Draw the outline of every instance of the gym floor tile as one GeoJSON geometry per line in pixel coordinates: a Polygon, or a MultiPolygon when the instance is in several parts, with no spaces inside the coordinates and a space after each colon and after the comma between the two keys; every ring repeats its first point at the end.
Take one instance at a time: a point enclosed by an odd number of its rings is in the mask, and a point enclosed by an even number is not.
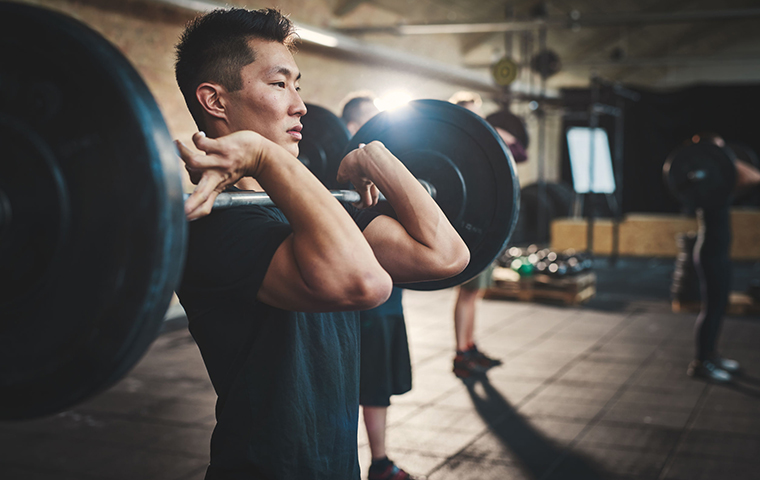
{"type": "Polygon", "coordinates": [[[649,344],[632,344],[620,342],[613,339],[606,342],[593,351],[594,353],[598,354],[634,360],[642,360],[653,354],[657,349],[657,345],[649,344]]]}
{"type": "Polygon", "coordinates": [[[712,457],[743,461],[754,464],[760,468],[760,431],[753,434],[738,434],[732,433],[697,431],[693,430],[687,432],[679,443],[676,453],[691,456],[702,455],[712,457]]]}
{"type": "Polygon", "coordinates": [[[18,480],[95,480],[95,477],[84,477],[80,474],[76,475],[53,471],[47,471],[36,468],[29,468],[7,465],[0,463],[0,471],[3,475],[3,478],[18,480]]]}
{"type": "Polygon", "coordinates": [[[528,480],[537,478],[529,473],[523,473],[522,469],[516,466],[496,464],[487,464],[476,461],[470,461],[463,459],[455,459],[448,462],[428,476],[427,480],[528,480]]]}
{"type": "Polygon", "coordinates": [[[595,417],[601,410],[603,406],[588,404],[575,404],[558,401],[551,401],[538,398],[533,398],[519,409],[520,414],[530,417],[545,417],[566,419],[576,421],[589,421],[595,417]]]}
{"type": "Polygon", "coordinates": [[[601,418],[601,422],[607,422],[617,424],[623,423],[635,426],[652,425],[678,429],[684,428],[691,414],[690,411],[679,409],[667,409],[660,406],[618,401],[611,407],[607,410],[601,418]]]}
{"type": "Polygon", "coordinates": [[[467,445],[474,440],[475,436],[470,433],[448,432],[443,436],[440,431],[431,428],[423,429],[402,425],[398,425],[393,427],[389,427],[386,434],[387,448],[390,450],[398,449],[430,454],[434,456],[450,456],[455,454],[461,450],[467,445]]]}
{"type": "Polygon", "coordinates": [[[619,386],[625,384],[637,370],[638,366],[627,364],[606,364],[585,360],[572,365],[572,367],[559,377],[559,380],[588,382],[610,386],[619,386]]]}
{"type": "Polygon", "coordinates": [[[663,472],[662,480],[721,480],[725,479],[736,480],[757,480],[759,477],[757,464],[750,464],[736,461],[728,462],[724,459],[701,456],[690,456],[680,455],[675,458],[663,472]]]}
{"type": "Polygon", "coordinates": [[[197,423],[207,419],[215,415],[213,405],[209,405],[208,402],[198,401],[193,402],[182,399],[170,398],[151,406],[140,409],[140,416],[146,418],[156,420],[172,421],[186,423],[197,423]]]}
{"type": "Polygon", "coordinates": [[[618,396],[618,401],[625,403],[645,405],[658,406],[669,409],[691,411],[696,405],[704,388],[704,384],[693,383],[692,385],[700,388],[698,390],[684,391],[688,389],[679,389],[682,391],[647,391],[634,388],[628,388],[618,396]]]}
{"type": "Polygon", "coordinates": [[[736,383],[738,385],[728,386],[711,386],[707,393],[702,409],[705,413],[720,415],[755,415],[760,416],[760,387],[749,386],[736,383]]]}
{"type": "Polygon", "coordinates": [[[760,436],[760,416],[754,415],[717,414],[701,410],[697,415],[691,426],[691,430],[700,431],[734,433],[738,433],[757,432],[760,436]]]}
{"type": "Polygon", "coordinates": [[[405,426],[417,428],[428,428],[441,431],[444,434],[449,431],[454,431],[463,433],[478,434],[486,430],[489,426],[480,415],[473,411],[472,406],[468,408],[455,408],[444,406],[439,404],[420,408],[406,417],[404,421],[405,426]]]}
{"type": "Polygon", "coordinates": [[[510,361],[499,367],[499,377],[506,379],[528,379],[541,380],[552,376],[559,372],[565,366],[551,363],[535,363],[520,358],[510,361]]]}
{"type": "Polygon", "coordinates": [[[84,412],[98,413],[119,414],[128,414],[141,408],[145,408],[161,402],[164,398],[147,394],[143,392],[133,392],[111,389],[97,395],[75,407],[77,411],[84,412]]]}
{"type": "Polygon", "coordinates": [[[665,464],[668,457],[668,451],[657,451],[619,448],[607,446],[603,447],[584,444],[579,444],[572,450],[577,454],[588,459],[592,459],[601,471],[627,475],[658,477],[657,476],[665,464]]]}
{"type": "Polygon", "coordinates": [[[151,449],[165,453],[177,453],[187,455],[208,461],[211,435],[211,430],[206,427],[175,427],[167,430],[151,445],[151,449]]]}
{"type": "Polygon", "coordinates": [[[628,426],[599,423],[586,432],[578,444],[584,446],[606,447],[606,446],[645,450],[668,451],[674,447],[681,434],[681,430],[654,426],[628,426]]]}
{"type": "Polygon", "coordinates": [[[109,470],[110,476],[105,475],[101,478],[131,478],[149,480],[156,480],[177,479],[193,473],[207,465],[208,459],[194,458],[178,455],[165,454],[153,452],[149,455],[144,455],[144,452],[132,451],[112,459],[109,470]]]}
{"type": "Polygon", "coordinates": [[[536,398],[548,401],[595,405],[602,406],[608,403],[618,390],[619,387],[600,384],[570,381],[562,378],[542,388],[537,394],[536,398]]]}
{"type": "MultiPolygon", "coordinates": [[[[693,353],[694,314],[671,314],[669,302],[638,302],[616,312],[486,300],[479,309],[476,334],[481,350],[506,362],[479,380],[463,382],[451,373],[453,354],[451,319],[456,292],[452,289],[436,292],[406,292],[404,299],[413,365],[413,391],[393,398],[389,411],[388,454],[404,469],[432,480],[463,479],[536,479],[546,472],[545,480],[645,480],[760,479],[760,372],[760,323],[747,319],[727,317],[720,350],[743,363],[746,373],[732,386],[707,384],[684,375],[693,353]]],[[[215,395],[196,347],[185,328],[161,334],[134,371],[109,390],[64,413],[39,420],[0,423],[0,478],[16,480],[159,480],[202,480],[205,474],[210,436],[213,428],[215,395]]],[[[360,425],[360,461],[365,479],[370,456],[364,426],[360,425]]]]}
{"type": "Polygon", "coordinates": [[[562,456],[564,449],[560,444],[553,441],[534,431],[526,432],[524,428],[519,428],[516,432],[504,430],[489,432],[479,438],[461,452],[457,457],[464,460],[477,461],[488,464],[514,465],[535,473],[538,478],[552,462],[562,456]]]}

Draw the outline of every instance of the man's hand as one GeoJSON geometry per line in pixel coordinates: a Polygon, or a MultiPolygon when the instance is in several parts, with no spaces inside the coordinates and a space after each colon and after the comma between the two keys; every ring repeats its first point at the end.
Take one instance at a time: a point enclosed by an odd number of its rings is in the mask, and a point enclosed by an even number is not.
{"type": "Polygon", "coordinates": [[[192,181],[197,187],[185,203],[185,212],[188,220],[194,220],[210,213],[215,199],[225,188],[236,183],[239,179],[245,176],[256,177],[261,163],[262,152],[266,141],[263,137],[253,131],[241,131],[215,139],[208,138],[201,131],[193,135],[193,142],[202,153],[192,151],[179,141],[175,142],[192,181]]]}
{"type": "Polygon", "coordinates": [[[367,145],[361,143],[358,148],[350,152],[342,161],[339,167],[336,180],[340,183],[351,183],[360,195],[361,199],[360,203],[355,205],[359,208],[368,208],[376,205],[379,197],[379,191],[376,185],[368,176],[367,169],[368,162],[372,161],[373,156],[386,155],[392,155],[380,141],[374,141],[367,145]]]}

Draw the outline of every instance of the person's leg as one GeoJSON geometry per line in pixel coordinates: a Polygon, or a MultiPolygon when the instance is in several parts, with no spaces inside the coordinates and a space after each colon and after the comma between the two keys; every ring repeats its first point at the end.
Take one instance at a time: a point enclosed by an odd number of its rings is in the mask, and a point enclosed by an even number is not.
{"type": "Polygon", "coordinates": [[[477,301],[485,294],[484,278],[482,274],[474,280],[460,287],[455,307],[454,318],[456,345],[456,351],[453,370],[456,376],[460,378],[467,378],[474,374],[482,373],[493,367],[501,364],[500,360],[490,358],[477,349],[474,339],[474,327],[477,301]]]}
{"type": "Polygon", "coordinates": [[[724,382],[732,380],[730,373],[739,370],[738,362],[720,357],[717,351],[717,343],[722,323],[729,301],[732,265],[729,254],[730,246],[730,215],[727,207],[717,209],[706,209],[698,213],[701,225],[694,253],[694,261],[700,284],[702,304],[695,326],[696,359],[691,363],[687,372],[691,376],[702,377],[717,381],[724,382]]]}
{"type": "Polygon", "coordinates": [[[704,300],[695,326],[697,359],[701,361],[708,360],[717,355],[717,343],[724,315],[728,305],[731,264],[720,258],[703,258],[700,263],[700,279],[703,283],[702,293],[704,300]]]}
{"type": "Polygon", "coordinates": [[[386,457],[385,437],[387,416],[387,407],[364,406],[363,409],[364,422],[368,436],[372,459],[373,461],[382,459],[386,457]]]}
{"type": "Polygon", "coordinates": [[[462,352],[466,351],[471,348],[474,343],[474,324],[477,299],[479,298],[479,290],[475,289],[460,288],[455,306],[454,317],[454,321],[456,344],[456,350],[462,352]]]}
{"type": "Polygon", "coordinates": [[[383,406],[362,406],[365,426],[367,430],[372,460],[368,474],[368,480],[413,480],[416,479],[402,469],[395,465],[393,461],[388,458],[386,450],[387,407],[383,406]]]}

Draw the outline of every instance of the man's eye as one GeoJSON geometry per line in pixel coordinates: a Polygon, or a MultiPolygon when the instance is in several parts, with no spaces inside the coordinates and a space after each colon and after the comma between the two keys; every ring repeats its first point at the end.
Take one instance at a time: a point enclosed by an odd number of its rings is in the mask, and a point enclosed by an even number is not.
{"type": "Polygon", "coordinates": [[[296,89],[297,92],[300,92],[301,91],[301,87],[299,86],[297,86],[296,89]]]}
{"type": "Polygon", "coordinates": [[[285,83],[283,82],[276,82],[272,84],[275,85],[281,88],[283,88],[285,87],[285,83]]]}

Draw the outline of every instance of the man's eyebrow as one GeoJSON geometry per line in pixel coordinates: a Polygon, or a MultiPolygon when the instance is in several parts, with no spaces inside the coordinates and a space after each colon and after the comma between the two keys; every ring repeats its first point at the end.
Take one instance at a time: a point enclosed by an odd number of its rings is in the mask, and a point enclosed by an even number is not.
{"type": "MultiPolygon", "coordinates": [[[[290,77],[293,76],[293,72],[287,67],[281,66],[277,66],[275,67],[274,67],[270,70],[270,74],[274,75],[275,74],[282,74],[286,76],[286,77],[290,77]]],[[[299,72],[296,77],[295,80],[297,81],[301,79],[301,73],[299,72]]]]}

